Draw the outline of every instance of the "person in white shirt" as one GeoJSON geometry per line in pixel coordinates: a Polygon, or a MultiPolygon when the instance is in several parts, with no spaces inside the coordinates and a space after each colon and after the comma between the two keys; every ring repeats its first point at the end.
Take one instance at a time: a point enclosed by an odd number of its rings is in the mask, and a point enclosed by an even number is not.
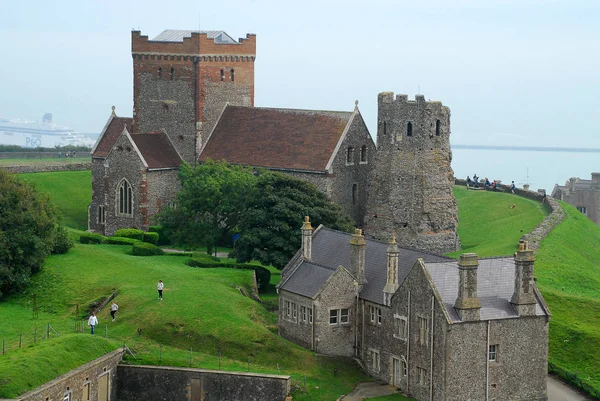
{"type": "Polygon", "coordinates": [[[94,334],[95,330],[95,326],[98,324],[98,320],[94,312],[92,312],[92,313],[88,320],[88,326],[92,327],[91,328],[91,334],[94,334]]]}
{"type": "Polygon", "coordinates": [[[110,314],[112,318],[112,321],[116,320],[115,319],[115,315],[118,309],[119,308],[117,304],[113,301],[110,310],[110,314]]]}
{"type": "Polygon", "coordinates": [[[162,294],[164,286],[164,284],[162,280],[159,280],[158,283],[157,287],[158,291],[158,299],[161,300],[163,299],[162,294]]]}

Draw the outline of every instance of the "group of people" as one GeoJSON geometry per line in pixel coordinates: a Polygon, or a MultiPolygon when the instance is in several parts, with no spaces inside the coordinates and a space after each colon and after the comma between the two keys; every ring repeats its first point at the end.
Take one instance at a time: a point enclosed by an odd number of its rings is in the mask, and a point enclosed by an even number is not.
{"type": "MultiPolygon", "coordinates": [[[[88,325],[91,329],[91,334],[95,334],[95,328],[98,324],[98,319],[95,313],[96,312],[92,312],[88,320],[88,325]]],[[[113,301],[110,308],[110,314],[113,321],[115,321],[117,312],[120,307],[113,301]]],[[[163,294],[164,284],[162,280],[159,280],[157,286],[158,294],[158,298],[161,302],[163,299],[163,294]]]]}
{"type": "MultiPolygon", "coordinates": [[[[470,176],[467,176],[467,187],[474,188],[483,188],[487,190],[492,189],[490,190],[497,191],[499,187],[499,182],[495,180],[491,181],[486,177],[482,180],[474,173],[472,180],[470,176]]],[[[513,194],[516,187],[514,181],[512,181],[510,189],[513,194]]]]}

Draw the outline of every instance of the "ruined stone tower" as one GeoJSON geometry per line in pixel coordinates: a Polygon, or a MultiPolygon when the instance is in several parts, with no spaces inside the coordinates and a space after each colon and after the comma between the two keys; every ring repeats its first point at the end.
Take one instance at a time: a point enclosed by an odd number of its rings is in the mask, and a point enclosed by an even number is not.
{"type": "Polygon", "coordinates": [[[459,249],[457,204],[453,194],[454,176],[451,168],[450,129],[450,109],[439,102],[425,101],[424,95],[417,95],[414,101],[408,99],[408,95],[395,95],[391,92],[385,92],[378,95],[378,119],[377,150],[374,163],[370,172],[365,229],[366,234],[381,239],[386,239],[395,234],[399,244],[426,251],[440,253],[454,251],[459,249]]]}
{"type": "Polygon", "coordinates": [[[256,35],[250,34],[236,41],[222,31],[197,31],[167,30],[151,40],[137,31],[132,31],[132,49],[134,80],[134,92],[133,129],[134,133],[141,133],[165,130],[181,157],[190,164],[195,161],[221,112],[226,103],[233,105],[254,106],[254,62],[256,54],[256,35]]]}

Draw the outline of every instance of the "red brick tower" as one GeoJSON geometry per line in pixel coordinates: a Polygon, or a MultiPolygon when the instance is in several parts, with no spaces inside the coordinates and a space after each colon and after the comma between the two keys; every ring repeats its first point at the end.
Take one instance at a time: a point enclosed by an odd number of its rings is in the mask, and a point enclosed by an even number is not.
{"type": "Polygon", "coordinates": [[[134,133],[140,133],[165,130],[182,158],[189,163],[194,163],[222,110],[226,103],[234,105],[254,106],[254,62],[256,55],[256,35],[250,33],[236,41],[222,31],[197,31],[167,30],[151,40],[137,31],[132,31],[132,51],[134,74],[134,92],[133,129],[134,133]]]}

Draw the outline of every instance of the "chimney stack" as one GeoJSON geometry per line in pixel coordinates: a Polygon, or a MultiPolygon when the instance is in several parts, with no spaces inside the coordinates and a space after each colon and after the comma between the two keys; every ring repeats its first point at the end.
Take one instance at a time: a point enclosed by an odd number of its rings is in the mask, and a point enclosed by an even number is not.
{"type": "Polygon", "coordinates": [[[480,314],[481,304],[477,296],[477,270],[479,265],[477,253],[466,253],[461,255],[458,263],[459,277],[459,283],[458,296],[454,305],[461,320],[466,321],[475,321],[480,320],[480,314]]]}
{"type": "Polygon", "coordinates": [[[575,191],[575,186],[577,178],[575,177],[571,177],[569,180],[569,192],[571,192],[571,193],[575,191]]]}
{"type": "Polygon", "coordinates": [[[366,246],[366,242],[361,229],[355,229],[355,232],[352,236],[350,242],[350,265],[351,273],[354,274],[360,286],[366,284],[365,273],[365,262],[366,246]]]}
{"type": "Polygon", "coordinates": [[[519,244],[519,249],[515,256],[515,279],[514,292],[511,301],[519,316],[535,316],[537,300],[534,292],[533,273],[533,269],[535,258],[533,250],[529,249],[526,241],[521,240],[519,244]]]}
{"type": "Polygon", "coordinates": [[[302,254],[305,259],[310,261],[312,257],[312,233],[313,229],[309,220],[309,216],[305,216],[304,221],[302,227],[302,254]]]}
{"type": "Polygon", "coordinates": [[[399,287],[398,280],[398,257],[399,253],[398,248],[396,241],[395,236],[393,236],[388,246],[387,251],[387,281],[383,291],[384,293],[384,304],[389,307],[391,303],[391,298],[398,288],[399,287]]]}

